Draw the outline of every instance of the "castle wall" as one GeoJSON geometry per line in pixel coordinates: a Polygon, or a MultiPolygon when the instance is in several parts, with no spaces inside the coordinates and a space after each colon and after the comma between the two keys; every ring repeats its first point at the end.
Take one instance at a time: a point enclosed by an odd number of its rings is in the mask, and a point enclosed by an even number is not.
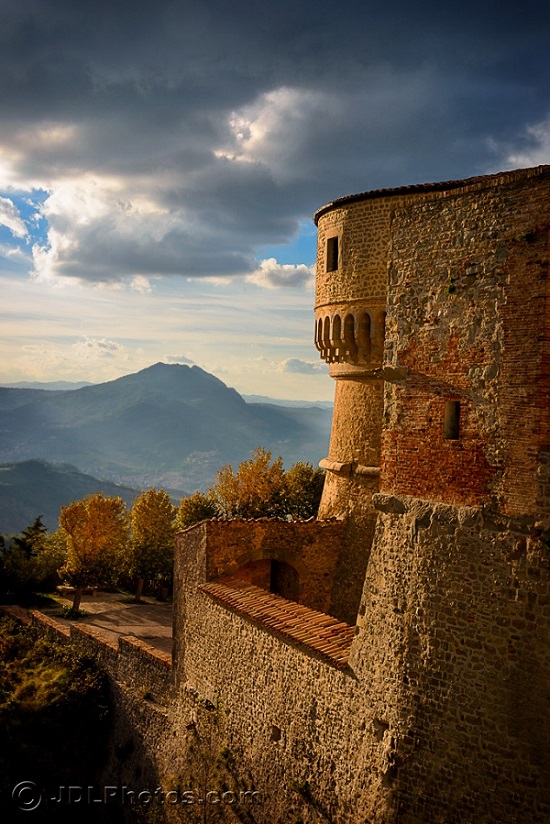
{"type": "MultiPolygon", "coordinates": [[[[207,566],[205,559],[208,549],[207,531],[202,526],[180,533],[176,556],[175,603],[176,679],[171,721],[178,732],[179,752],[175,749],[173,769],[187,770],[188,751],[183,744],[186,728],[204,725],[204,714],[197,713],[197,706],[220,708],[214,719],[217,751],[222,749],[245,777],[264,801],[254,812],[255,822],[300,821],[309,824],[325,819],[350,824],[360,821],[393,822],[388,776],[392,768],[392,745],[386,722],[378,717],[371,690],[371,676],[361,682],[353,668],[341,670],[281,638],[276,633],[216,603],[198,588],[207,566]]],[[[381,699],[385,717],[390,708],[381,699]]]]}
{"type": "Polygon", "coordinates": [[[347,306],[359,301],[384,305],[387,285],[387,265],[390,240],[390,223],[393,204],[388,200],[382,198],[336,207],[325,214],[318,223],[317,267],[315,304],[317,309],[329,305],[333,307],[337,305],[347,306]],[[337,270],[327,271],[330,267],[327,260],[327,240],[333,237],[339,237],[339,256],[337,270]]]}
{"type": "Polygon", "coordinates": [[[547,745],[550,735],[550,657],[549,650],[550,522],[547,515],[548,441],[548,271],[548,213],[550,185],[549,173],[535,169],[396,201],[392,215],[385,362],[400,373],[397,380],[386,380],[381,452],[380,494],[373,496],[379,514],[358,620],[359,631],[350,662],[361,681],[371,678],[372,700],[389,705],[388,725],[395,747],[392,793],[401,822],[486,822],[545,821],[550,814],[547,745]],[[453,436],[445,438],[445,403],[460,403],[459,424],[453,436]]]}
{"type": "Polygon", "coordinates": [[[198,556],[202,559],[197,581],[201,583],[229,575],[236,575],[259,585],[263,582],[269,590],[269,574],[264,562],[272,559],[282,561],[292,567],[298,573],[299,591],[296,600],[310,608],[323,611],[341,618],[357,607],[349,592],[334,585],[335,571],[338,567],[345,533],[345,526],[342,522],[331,520],[288,521],[269,518],[252,520],[210,520],[191,527],[177,539],[178,550],[184,555],[191,552],[197,554],[197,543],[202,548],[198,556]]]}
{"type": "Polygon", "coordinates": [[[547,743],[550,738],[550,568],[547,543],[531,525],[492,515],[475,507],[459,507],[407,497],[380,494],[374,497],[380,514],[358,622],[359,630],[349,663],[361,683],[371,683],[371,702],[387,726],[393,745],[391,789],[399,823],[444,821],[449,824],[468,822],[544,822],[550,817],[550,762],[547,743]]]}
{"type": "Polygon", "coordinates": [[[386,362],[409,369],[404,384],[386,384],[381,489],[449,502],[496,506],[512,516],[536,509],[538,455],[548,448],[549,377],[542,367],[548,345],[547,323],[548,307],[548,207],[550,196],[548,173],[527,185],[523,175],[512,175],[477,186],[414,198],[396,208],[393,215],[386,328],[386,362]],[[460,430],[458,439],[443,439],[444,403],[451,400],[460,402],[460,430]]]}

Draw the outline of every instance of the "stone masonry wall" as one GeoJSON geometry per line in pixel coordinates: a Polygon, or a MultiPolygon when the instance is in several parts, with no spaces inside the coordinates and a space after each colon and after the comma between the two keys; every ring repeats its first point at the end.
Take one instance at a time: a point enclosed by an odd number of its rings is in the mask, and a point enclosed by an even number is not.
{"type": "Polygon", "coordinates": [[[342,548],[345,526],[342,521],[328,520],[290,521],[265,518],[254,520],[210,520],[189,528],[185,533],[185,539],[178,539],[178,545],[183,553],[197,540],[204,542],[206,548],[204,556],[204,581],[214,580],[225,575],[238,574],[238,570],[251,562],[260,562],[266,559],[280,560],[290,564],[299,573],[300,587],[299,602],[313,609],[317,609],[339,617],[346,606],[348,595],[347,591],[333,590],[334,571],[337,566],[342,548]]]}
{"type": "MultiPolygon", "coordinates": [[[[319,219],[319,268],[317,306],[332,308],[381,299],[388,283],[384,368],[372,378],[385,378],[384,407],[361,404],[366,367],[343,369],[329,462],[325,509],[347,520],[340,561],[363,556],[366,570],[348,669],[340,672],[209,598],[199,587],[212,572],[207,530],[187,531],[176,566],[176,672],[174,712],[180,729],[186,726],[197,694],[221,708],[224,740],[268,803],[255,820],[387,824],[542,824],[550,819],[548,740],[550,736],[550,449],[548,233],[550,171],[547,167],[437,187],[375,194],[326,207],[319,219]],[[381,414],[380,492],[374,488],[374,476],[360,474],[358,456],[370,461],[377,414],[381,414]],[[444,438],[445,403],[461,403],[459,432],[444,438]],[[326,240],[338,235],[338,270],[325,272],[326,240]],[[365,512],[373,505],[378,514],[372,547],[365,542],[365,512]]],[[[332,578],[352,587],[350,574],[332,578]]]]}
{"type": "Polygon", "coordinates": [[[117,644],[109,639],[97,628],[84,624],[78,625],[72,624],[69,629],[54,619],[38,611],[31,611],[32,626],[52,640],[62,643],[71,643],[81,654],[97,661],[98,665],[113,678],[139,690],[143,694],[148,693],[160,702],[167,702],[171,689],[171,656],[132,636],[121,637],[117,644]]]}
{"type": "Polygon", "coordinates": [[[220,708],[217,746],[230,754],[246,779],[259,793],[264,803],[253,811],[257,824],[275,821],[310,824],[324,820],[353,824],[359,821],[393,822],[390,789],[386,788],[392,760],[392,744],[384,721],[377,718],[370,692],[370,677],[361,683],[353,669],[342,671],[290,644],[270,631],[218,604],[198,589],[206,570],[207,538],[204,530],[194,529],[181,534],[175,569],[174,638],[177,651],[174,701],[172,705],[174,729],[178,730],[180,749],[174,760],[174,770],[187,771],[187,748],[182,742],[185,730],[196,723],[196,698],[220,708]]]}
{"type": "Polygon", "coordinates": [[[343,206],[327,213],[319,221],[316,288],[316,308],[328,305],[349,305],[354,301],[378,302],[372,299],[385,298],[387,283],[387,264],[390,239],[390,219],[392,204],[386,200],[380,199],[343,206]],[[326,259],[327,239],[336,235],[339,239],[339,263],[337,272],[327,272],[326,259]]]}
{"type": "Polygon", "coordinates": [[[532,526],[491,515],[476,507],[457,507],[408,497],[379,494],[374,498],[380,514],[358,622],[360,630],[349,662],[360,682],[372,681],[372,703],[389,726],[394,744],[392,783],[399,824],[444,821],[448,824],[507,822],[545,822],[550,815],[550,759],[547,746],[550,735],[550,560],[548,544],[532,526]]]}
{"type": "Polygon", "coordinates": [[[550,200],[550,176],[547,171],[527,186],[524,177],[511,175],[482,186],[423,196],[398,205],[393,213],[386,334],[386,362],[408,368],[407,380],[401,385],[387,385],[382,450],[382,488],[453,503],[492,505],[516,516],[533,510],[537,493],[536,473],[539,450],[548,448],[548,429],[541,426],[550,405],[548,378],[541,368],[547,347],[548,207],[550,200]],[[443,440],[444,405],[446,400],[460,401],[460,437],[456,440],[443,440]]]}

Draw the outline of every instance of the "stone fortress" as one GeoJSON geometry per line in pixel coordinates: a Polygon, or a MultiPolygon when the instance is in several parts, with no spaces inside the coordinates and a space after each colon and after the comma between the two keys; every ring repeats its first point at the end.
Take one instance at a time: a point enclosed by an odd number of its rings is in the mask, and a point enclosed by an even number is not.
{"type": "MultiPolygon", "coordinates": [[[[192,526],[177,536],[174,588],[174,643],[172,659],[128,637],[110,648],[87,627],[72,627],[71,639],[109,671],[117,706],[115,737],[108,782],[155,781],[166,789],[191,787],[199,774],[204,789],[257,790],[262,804],[195,809],[201,820],[294,824],[531,824],[550,821],[550,165],[464,180],[369,192],[335,200],[315,213],[318,235],[315,343],[337,384],[324,491],[318,518],[303,522],[210,520],[192,526]]],[[[164,806],[166,820],[191,820],[188,809],[164,806]]],[[[55,622],[34,616],[44,631],[59,635],[55,622]]]]}
{"type": "Polygon", "coordinates": [[[370,192],[337,199],[316,212],[318,231],[315,343],[337,384],[329,455],[320,462],[328,474],[317,521],[205,521],[178,536],[175,584],[174,699],[184,719],[194,695],[223,708],[226,742],[266,802],[254,813],[257,821],[428,823],[541,822],[550,820],[550,291],[549,268],[550,166],[469,179],[370,192]]]}

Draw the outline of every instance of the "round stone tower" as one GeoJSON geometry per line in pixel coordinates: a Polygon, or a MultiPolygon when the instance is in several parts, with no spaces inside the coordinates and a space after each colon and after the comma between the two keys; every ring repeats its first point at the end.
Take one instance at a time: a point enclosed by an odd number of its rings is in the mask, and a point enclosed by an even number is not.
{"type": "Polygon", "coordinates": [[[387,199],[359,195],[339,199],[319,209],[314,217],[318,230],[315,344],[322,358],[330,365],[330,374],[336,381],[335,403],[329,456],[320,463],[327,473],[319,518],[350,517],[358,525],[373,529],[375,516],[371,501],[372,494],[378,490],[380,461],[380,440],[383,411],[383,382],[382,373],[386,303],[390,211],[387,199]]]}
{"type": "Polygon", "coordinates": [[[327,472],[318,518],[323,519],[334,517],[345,519],[347,523],[346,550],[335,573],[334,590],[347,593],[345,619],[353,623],[360,602],[362,586],[374,536],[377,514],[372,502],[373,493],[379,492],[381,435],[384,405],[383,365],[390,235],[391,199],[374,192],[342,198],[324,206],[316,212],[314,219],[318,229],[315,320],[315,344],[321,356],[330,365],[330,374],[336,381],[335,401],[329,455],[319,463],[327,472]]]}

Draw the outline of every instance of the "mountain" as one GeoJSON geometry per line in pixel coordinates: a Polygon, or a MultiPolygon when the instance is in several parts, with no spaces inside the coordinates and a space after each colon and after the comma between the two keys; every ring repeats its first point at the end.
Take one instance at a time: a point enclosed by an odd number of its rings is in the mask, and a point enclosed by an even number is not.
{"type": "Polygon", "coordinates": [[[287,408],[268,404],[247,404],[239,394],[214,376],[195,366],[158,364],[110,382],[62,391],[36,389],[0,388],[0,463],[13,463],[37,458],[54,463],[69,463],[86,473],[135,488],[163,487],[181,491],[201,488],[212,483],[219,468],[226,463],[238,464],[260,445],[273,451],[274,456],[282,455],[286,467],[301,459],[315,464],[327,454],[332,409],[316,407],[287,408]]]}
{"type": "Polygon", "coordinates": [[[250,404],[267,404],[286,407],[316,407],[332,409],[334,405],[332,401],[311,401],[280,399],[274,399],[266,396],[256,395],[242,395],[243,399],[250,404]]]}
{"type": "Polygon", "coordinates": [[[53,465],[37,459],[18,463],[0,465],[0,533],[5,535],[18,533],[33,522],[38,515],[42,516],[43,522],[51,532],[57,528],[61,507],[90,494],[101,491],[110,496],[120,496],[129,506],[139,493],[133,489],[100,480],[79,472],[75,467],[68,465],[53,465]]]}
{"type": "Polygon", "coordinates": [[[84,381],[80,382],[61,381],[47,382],[32,382],[24,381],[15,383],[1,384],[2,387],[9,388],[42,389],[47,390],[72,390],[92,385],[92,383],[84,381]]]}

